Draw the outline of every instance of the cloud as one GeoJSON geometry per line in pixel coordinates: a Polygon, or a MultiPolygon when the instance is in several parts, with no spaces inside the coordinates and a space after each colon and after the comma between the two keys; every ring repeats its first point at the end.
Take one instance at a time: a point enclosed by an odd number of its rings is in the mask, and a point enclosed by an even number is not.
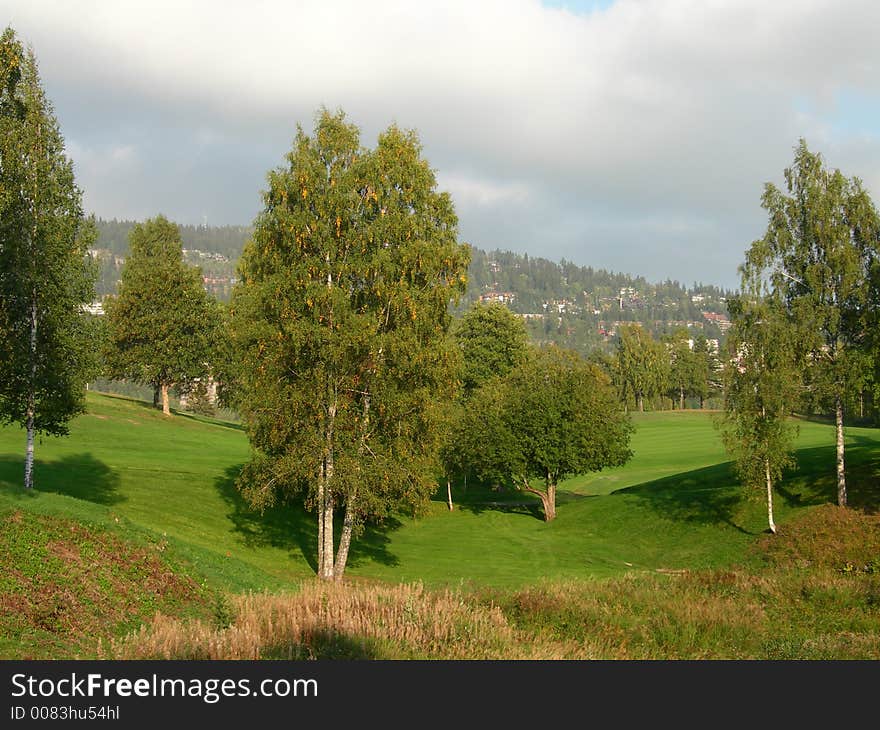
{"type": "MultiPolygon", "coordinates": [[[[864,126],[841,124],[841,97],[864,100],[863,108],[874,109],[880,94],[880,5],[870,0],[793,0],[767,3],[762,0],[619,0],[597,12],[577,13],[531,0],[338,2],[114,2],[95,0],[75,3],[7,1],[8,21],[34,46],[50,91],[58,94],[81,139],[88,119],[113,140],[123,128],[135,131],[144,150],[152,133],[176,150],[177,172],[195,176],[227,172],[227,184],[192,204],[191,218],[200,221],[205,205],[241,215],[258,205],[256,190],[268,168],[281,162],[299,122],[309,128],[317,106],[342,107],[363,130],[366,145],[390,122],[418,130],[428,158],[459,204],[463,228],[480,233],[474,244],[489,248],[515,237],[552,255],[576,251],[583,263],[604,266],[613,247],[626,244],[631,262],[655,279],[686,271],[686,278],[713,279],[694,267],[705,251],[714,251],[716,268],[732,283],[743,250],[765,224],[758,202],[764,181],[779,181],[801,135],[834,166],[877,182],[878,135],[865,132],[864,126]],[[109,109],[104,122],[88,113],[98,107],[109,109]],[[494,230],[483,216],[491,207],[497,224],[494,230]],[[249,203],[220,202],[225,193],[249,203]],[[501,223],[501,209],[517,228],[501,223]]],[[[149,177],[132,183],[132,195],[162,197],[149,177]]]]}
{"type": "Polygon", "coordinates": [[[438,176],[438,187],[444,190],[448,190],[459,207],[493,207],[503,204],[522,204],[528,201],[531,194],[527,184],[515,182],[500,182],[475,178],[465,174],[445,173],[438,176]]]}

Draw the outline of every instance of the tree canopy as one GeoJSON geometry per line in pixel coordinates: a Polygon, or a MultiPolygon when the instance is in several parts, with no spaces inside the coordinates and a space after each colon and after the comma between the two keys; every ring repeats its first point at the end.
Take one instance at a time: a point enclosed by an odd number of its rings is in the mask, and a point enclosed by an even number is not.
{"type": "Polygon", "coordinates": [[[457,321],[453,329],[455,340],[462,352],[462,384],[465,394],[469,394],[493,377],[504,376],[525,360],[528,348],[528,335],[522,320],[503,304],[475,302],[457,321]]]}
{"type": "Polygon", "coordinates": [[[448,335],[450,305],[464,290],[470,250],[457,240],[457,220],[449,194],[437,191],[434,173],[423,158],[416,133],[390,126],[372,150],[360,146],[359,131],[343,114],[320,111],[311,136],[300,127],[285,165],[271,172],[252,240],[245,249],[231,308],[231,328],[242,365],[237,386],[242,415],[255,455],[242,473],[238,486],[253,505],[265,505],[292,495],[301,495],[318,516],[318,576],[327,579],[343,577],[352,536],[368,518],[379,518],[403,505],[418,510],[435,490],[440,414],[453,395],[459,359],[448,335]],[[346,509],[338,549],[334,545],[333,510],[346,509]]]}
{"type": "Polygon", "coordinates": [[[663,392],[667,383],[670,361],[666,348],[652,337],[649,331],[637,324],[621,326],[617,351],[616,371],[618,388],[625,403],[631,398],[640,412],[644,410],[645,399],[653,397],[663,392]]]}

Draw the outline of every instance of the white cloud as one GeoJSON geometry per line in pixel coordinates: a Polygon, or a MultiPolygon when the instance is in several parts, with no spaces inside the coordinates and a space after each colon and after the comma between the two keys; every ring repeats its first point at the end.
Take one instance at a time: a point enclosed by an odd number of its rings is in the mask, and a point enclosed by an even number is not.
{"type": "Polygon", "coordinates": [[[501,204],[522,204],[529,200],[530,190],[526,184],[514,182],[499,182],[475,178],[465,174],[448,173],[438,175],[438,188],[448,190],[459,208],[472,206],[483,207],[492,207],[501,204]]]}
{"type": "MultiPolygon", "coordinates": [[[[547,220],[580,218],[569,235],[609,238],[616,215],[619,238],[636,247],[629,221],[668,218],[667,229],[711,219],[716,236],[702,244],[719,248],[719,265],[732,270],[747,242],[732,238],[763,225],[758,202],[763,182],[779,178],[800,135],[846,173],[877,181],[878,137],[841,138],[827,132],[837,93],[848,88],[871,100],[880,97],[880,4],[869,0],[729,0],[619,0],[601,12],[581,16],[529,0],[380,1],[218,2],[155,0],[148,2],[9,0],[5,17],[34,46],[44,75],[84,107],[96,98],[109,105],[137,103],[146,120],[162,117],[166,129],[181,126],[180,146],[195,143],[220,154],[224,145],[265,144],[266,139],[291,139],[297,121],[308,127],[317,106],[342,107],[363,130],[367,145],[391,121],[419,131],[429,160],[453,191],[462,213],[500,206],[546,205],[533,211],[543,231],[547,220]]],[[[651,253],[658,268],[664,259],[651,253]]]]}

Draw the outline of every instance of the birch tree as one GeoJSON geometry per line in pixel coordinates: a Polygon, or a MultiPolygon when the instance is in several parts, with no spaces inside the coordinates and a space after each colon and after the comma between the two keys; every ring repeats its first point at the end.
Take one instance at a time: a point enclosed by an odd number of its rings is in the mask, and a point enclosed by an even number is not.
{"type": "Polygon", "coordinates": [[[33,51],[26,50],[9,27],[0,38],[0,421],[19,423],[26,431],[24,486],[30,490],[34,485],[34,446],[36,433],[66,435],[70,418],[83,411],[85,386],[95,369],[93,322],[82,308],[93,299],[95,273],[86,254],[95,237],[94,223],[84,215],[81,192],[75,183],[72,163],[65,153],[63,138],[51,105],[42,88],[33,51]]]}
{"type": "Polygon", "coordinates": [[[668,378],[669,360],[666,350],[661,343],[656,342],[648,331],[637,324],[621,326],[617,350],[616,371],[619,391],[625,403],[632,397],[639,412],[644,411],[644,402],[646,398],[651,398],[663,392],[668,378]]]}
{"type": "Polygon", "coordinates": [[[796,148],[793,165],[785,170],[786,194],[769,182],[765,187],[761,205],[770,216],[766,233],[751,245],[742,268],[745,279],[765,280],[773,297],[782,302],[790,322],[798,334],[797,344],[816,397],[829,404],[834,413],[836,428],[836,458],[837,502],[841,507],[847,504],[844,423],[847,392],[858,379],[866,361],[864,353],[869,333],[868,316],[878,305],[870,296],[870,274],[877,261],[880,243],[880,218],[872,200],[858,178],[847,178],[838,170],[827,170],[821,156],[809,150],[802,139],[796,148]]]}
{"type": "Polygon", "coordinates": [[[724,445],[734,461],[736,471],[744,487],[765,494],[769,531],[776,533],[773,506],[773,487],[782,477],[785,470],[794,466],[793,450],[796,428],[790,418],[798,399],[800,380],[796,361],[795,332],[779,303],[754,295],[729,299],[728,304],[732,325],[727,341],[729,356],[725,373],[725,408],[721,423],[724,445]]]}
{"type": "Polygon", "coordinates": [[[352,540],[368,519],[379,519],[401,507],[416,510],[425,505],[436,488],[441,411],[454,395],[457,357],[448,335],[450,302],[463,293],[470,249],[457,241],[457,220],[449,195],[438,191],[433,171],[422,157],[417,135],[393,126],[381,134],[373,150],[361,147],[358,128],[347,122],[343,113],[319,112],[312,135],[299,128],[285,165],[269,173],[263,209],[255,221],[255,232],[244,252],[230,310],[230,326],[240,361],[237,400],[254,453],[237,482],[249,503],[260,508],[292,496],[301,497],[317,516],[317,575],[324,580],[343,579],[352,540]],[[339,510],[344,517],[338,545],[334,544],[334,518],[339,510]]]}

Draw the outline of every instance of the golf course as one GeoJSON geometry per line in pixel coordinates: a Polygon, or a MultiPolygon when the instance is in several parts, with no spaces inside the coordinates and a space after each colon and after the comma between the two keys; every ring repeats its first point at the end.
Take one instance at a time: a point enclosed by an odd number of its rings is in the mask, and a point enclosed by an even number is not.
{"type": "MultiPolygon", "coordinates": [[[[745,631],[759,642],[670,639],[672,647],[645,646],[639,655],[798,656],[841,652],[840,645],[772,644],[775,623],[800,636],[806,593],[777,595],[772,581],[824,581],[817,612],[831,626],[842,619],[841,606],[855,610],[857,625],[846,624],[851,655],[878,656],[877,561],[878,527],[870,511],[877,505],[880,435],[875,428],[847,428],[847,471],[852,508],[834,508],[834,424],[799,420],[795,469],[778,486],[775,505],[779,535],[768,535],[765,503],[743,491],[725,454],[712,414],[695,410],[633,414],[632,458],[626,465],[573,478],[560,484],[558,519],[548,523],[540,519],[539,501],[519,492],[455,484],[450,512],[443,479],[425,514],[400,514],[368,527],[353,541],[345,588],[417,606],[428,597],[501,613],[505,629],[553,636],[564,618],[566,641],[586,645],[582,632],[598,631],[603,640],[586,653],[619,657],[622,646],[638,647],[640,611],[663,612],[666,605],[678,605],[686,625],[690,609],[706,610],[718,590],[760,591],[761,619],[745,631]],[[624,633],[616,638],[597,626],[597,611],[624,633]],[[820,527],[829,521],[852,520],[846,530],[820,527]],[[616,608],[596,609],[602,595],[616,608]],[[557,608],[563,617],[538,617],[557,608]],[[705,595],[695,599],[693,580],[705,595]]],[[[340,587],[315,588],[316,530],[314,515],[298,504],[277,504],[261,513],[250,509],[235,487],[236,474],[249,457],[248,441],[239,424],[185,413],[166,416],[143,401],[89,392],[86,413],[71,421],[69,436],[37,441],[34,491],[21,489],[23,432],[17,427],[0,428],[0,521],[4,523],[0,650],[6,658],[95,656],[100,641],[120,641],[155,619],[206,622],[205,629],[224,631],[259,600],[317,600],[315,590],[338,592],[340,587]]],[[[361,656],[372,645],[370,656],[444,656],[424,646],[403,647],[390,635],[356,643],[358,650],[340,648],[339,638],[287,642],[287,654],[361,656]]],[[[552,656],[578,656],[576,649],[542,646],[552,656]]],[[[476,608],[455,620],[479,621],[476,608]]],[[[268,657],[279,651],[276,644],[256,651],[268,657]]]]}

